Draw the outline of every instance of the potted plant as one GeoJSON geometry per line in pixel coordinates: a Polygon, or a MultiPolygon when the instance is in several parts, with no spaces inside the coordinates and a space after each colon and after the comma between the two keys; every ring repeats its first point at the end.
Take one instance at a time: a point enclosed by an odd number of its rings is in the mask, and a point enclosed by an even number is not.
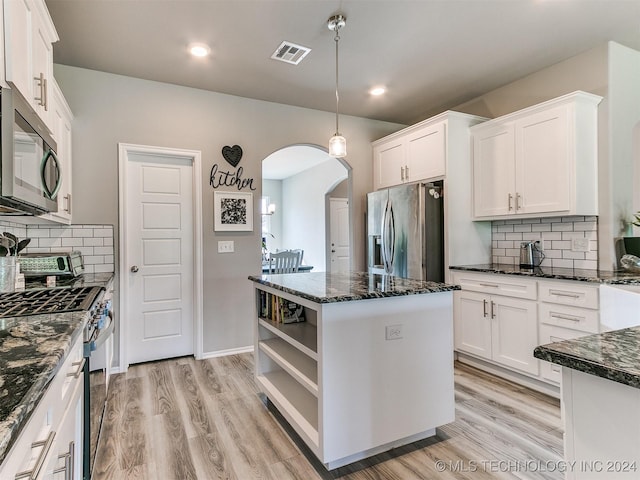
{"type": "Polygon", "coordinates": [[[640,211],[634,214],[634,218],[630,221],[627,222],[628,231],[629,235],[624,237],[623,236],[623,240],[626,253],[640,257],[640,237],[636,237],[632,236],[632,226],[640,227],[640,211]]]}

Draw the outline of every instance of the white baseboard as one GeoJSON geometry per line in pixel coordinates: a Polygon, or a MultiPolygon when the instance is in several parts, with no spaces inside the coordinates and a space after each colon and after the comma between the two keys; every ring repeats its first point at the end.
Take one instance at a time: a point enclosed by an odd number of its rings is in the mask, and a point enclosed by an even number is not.
{"type": "Polygon", "coordinates": [[[202,357],[199,359],[204,359],[213,358],[244,353],[252,353],[254,350],[254,345],[249,346],[236,348],[232,349],[228,349],[211,352],[203,352],[202,357]]]}

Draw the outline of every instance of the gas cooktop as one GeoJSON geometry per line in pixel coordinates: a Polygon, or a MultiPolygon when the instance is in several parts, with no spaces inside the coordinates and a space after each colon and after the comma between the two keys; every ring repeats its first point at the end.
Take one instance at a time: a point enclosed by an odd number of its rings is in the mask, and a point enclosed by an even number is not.
{"type": "Polygon", "coordinates": [[[89,310],[95,299],[103,289],[97,285],[92,287],[60,288],[29,290],[0,294],[0,318],[24,316],[89,310]]]}

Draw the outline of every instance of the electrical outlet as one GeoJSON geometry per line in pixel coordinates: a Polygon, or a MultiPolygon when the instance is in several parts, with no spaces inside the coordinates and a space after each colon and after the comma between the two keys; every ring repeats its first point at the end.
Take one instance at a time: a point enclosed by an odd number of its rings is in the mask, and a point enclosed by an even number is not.
{"type": "Polygon", "coordinates": [[[234,251],[234,241],[218,241],[218,253],[233,253],[234,251]]]}
{"type": "Polygon", "coordinates": [[[589,252],[589,239],[587,238],[574,237],[571,241],[571,251],[578,252],[589,252]]]}
{"type": "Polygon", "coordinates": [[[398,324],[399,325],[389,325],[385,327],[385,339],[388,340],[402,339],[403,338],[402,331],[402,325],[398,324]]]}

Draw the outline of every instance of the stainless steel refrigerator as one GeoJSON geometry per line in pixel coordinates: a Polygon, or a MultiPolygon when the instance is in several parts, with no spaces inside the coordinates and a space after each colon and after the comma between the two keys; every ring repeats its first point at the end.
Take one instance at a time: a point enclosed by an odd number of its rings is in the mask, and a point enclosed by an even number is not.
{"type": "Polygon", "coordinates": [[[373,192],[367,194],[367,259],[369,272],[423,280],[444,281],[444,243],[442,182],[422,183],[399,186],[373,192]]]}

